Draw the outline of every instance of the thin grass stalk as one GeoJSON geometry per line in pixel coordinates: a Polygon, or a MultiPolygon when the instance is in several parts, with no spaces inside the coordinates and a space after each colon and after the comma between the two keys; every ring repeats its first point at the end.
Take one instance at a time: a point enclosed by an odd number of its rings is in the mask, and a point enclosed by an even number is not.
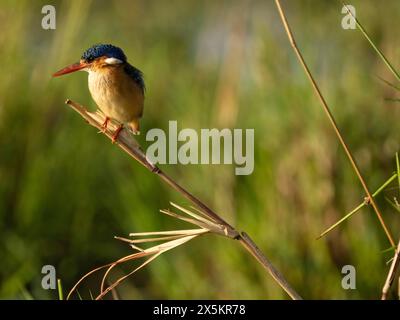
{"type": "Polygon", "coordinates": [[[384,285],[382,290],[382,294],[381,298],[382,300],[386,300],[391,287],[393,282],[394,281],[397,270],[400,264],[400,239],[399,241],[390,268],[384,285]]]}
{"type": "MultiPolygon", "coordinates": [[[[400,91],[400,87],[399,87],[395,85],[383,78],[379,76],[376,76],[378,79],[390,87],[398,91],[400,91]]],[[[391,99],[394,100],[399,100],[397,99],[391,99]]]]}
{"type": "Polygon", "coordinates": [[[397,202],[393,202],[392,200],[385,196],[385,200],[391,205],[393,209],[397,211],[399,214],[400,212],[400,207],[398,203],[397,202]]]}
{"type": "Polygon", "coordinates": [[[383,219],[379,209],[369,190],[369,189],[360,171],[355,159],[346,143],[333,115],[318,86],[312,75],[297,45],[286,17],[279,0],[275,0],[276,5],[284,27],[291,45],[296,54],[297,57],[313,87],[314,91],[318,97],[325,112],[348,158],[350,163],[360,182],[375,212],[386,235],[391,245],[394,246],[395,244],[390,232],[383,219]]]}
{"type": "MultiPolygon", "coordinates": [[[[386,301],[390,288],[391,287],[400,264],[400,240],[399,240],[389,271],[384,286],[382,290],[382,294],[381,299],[386,301]]],[[[396,166],[398,178],[399,190],[400,188],[400,164],[398,154],[396,151],[396,166]]],[[[400,284],[400,280],[399,278],[399,282],[400,284]]]]}
{"type": "Polygon", "coordinates": [[[353,14],[346,4],[345,3],[341,1],[343,5],[347,10],[347,11],[355,21],[358,28],[379,56],[391,72],[396,78],[399,82],[400,80],[400,76],[399,74],[386,57],[383,53],[375,44],[372,40],[367,32],[359,21],[353,14]]]}
{"type": "Polygon", "coordinates": [[[398,286],[397,295],[399,301],[400,299],[400,277],[399,275],[398,282],[398,286]]]}
{"type": "Polygon", "coordinates": [[[124,276],[120,278],[111,285],[106,288],[106,289],[101,291],[101,292],[96,298],[96,300],[99,300],[103,298],[108,292],[112,290],[117,286],[123,281],[136,272],[148,264],[152,261],[156,259],[158,256],[162,254],[162,252],[161,252],[152,256],[148,259],[142,264],[138,267],[133,270],[124,276]]]}
{"type": "Polygon", "coordinates": [[[64,296],[63,291],[62,283],[61,279],[57,279],[57,286],[58,296],[59,300],[64,300],[64,296]]]}
{"type": "Polygon", "coordinates": [[[396,166],[398,181],[399,191],[400,193],[400,163],[399,159],[398,152],[396,152],[396,166]]]}
{"type": "MultiPolygon", "coordinates": [[[[369,202],[367,197],[367,201],[364,201],[338,221],[323,232],[316,238],[318,239],[322,237],[337,227],[346,220],[348,219],[364,207],[368,205],[369,202]]],[[[376,197],[378,195],[392,182],[399,176],[396,172],[394,175],[393,175],[381,186],[372,194],[372,197],[376,197]]],[[[390,200],[388,198],[387,201],[392,204],[390,200]]]]}
{"type": "MultiPolygon", "coordinates": [[[[124,280],[144,267],[163,253],[168,251],[193,239],[201,234],[197,230],[194,234],[182,236],[180,238],[157,245],[136,254],[132,257],[129,258],[125,257],[118,260],[108,267],[102,279],[100,289],[100,293],[96,300],[103,298],[107,293],[118,285],[124,280]],[[105,284],[107,277],[114,267],[124,262],[146,256],[150,256],[147,260],[142,263],[132,271],[126,275],[120,278],[111,285],[108,286],[108,288],[104,289],[105,284]]],[[[201,230],[203,234],[209,231],[207,230],[201,230]]]]}
{"type": "MultiPolygon", "coordinates": [[[[77,288],[83,281],[84,280],[92,274],[96,273],[96,272],[108,267],[114,263],[109,263],[104,265],[103,265],[94,269],[87,273],[81,278],[78,281],[71,289],[67,296],[66,300],[69,300],[73,292],[75,292],[77,288]]],[[[79,291],[78,294],[81,300],[82,300],[80,296],[79,291]]]]}

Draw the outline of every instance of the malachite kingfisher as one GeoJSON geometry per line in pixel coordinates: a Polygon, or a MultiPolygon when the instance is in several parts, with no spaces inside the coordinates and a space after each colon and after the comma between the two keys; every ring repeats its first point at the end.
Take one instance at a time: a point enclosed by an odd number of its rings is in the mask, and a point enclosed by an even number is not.
{"type": "Polygon", "coordinates": [[[142,72],[127,62],[127,58],[122,49],[110,44],[99,44],[91,47],[84,52],[79,62],[70,65],[54,73],[53,76],[55,77],[81,70],[89,72],[88,81],[89,90],[93,99],[99,108],[105,115],[106,119],[102,126],[105,130],[110,119],[114,119],[120,123],[118,128],[113,135],[113,142],[115,142],[125,123],[129,126],[134,134],[139,134],[139,119],[143,116],[145,85],[142,72]]]}

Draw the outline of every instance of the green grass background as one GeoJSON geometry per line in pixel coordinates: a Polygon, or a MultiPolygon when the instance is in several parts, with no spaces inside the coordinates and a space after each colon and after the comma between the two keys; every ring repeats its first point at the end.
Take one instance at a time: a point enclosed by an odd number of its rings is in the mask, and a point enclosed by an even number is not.
{"type": "MultiPolygon", "coordinates": [[[[234,176],[234,165],[164,165],[163,169],[241,230],[246,230],[297,291],[307,299],[369,299],[379,297],[388,269],[386,262],[393,254],[381,252],[390,246],[373,211],[367,207],[324,239],[316,240],[317,235],[362,201],[364,194],[287,40],[273,1],[20,1],[0,0],[0,45],[1,61],[0,86],[0,299],[57,299],[57,291],[41,289],[42,265],[54,265],[66,291],[88,270],[132,252],[128,246],[113,239],[114,235],[126,236],[130,232],[165,230],[189,227],[157,212],[172,201],[185,205],[186,201],[90,127],[75,113],[63,104],[68,97],[94,109],[87,86],[87,75],[83,72],[52,80],[51,74],[67,64],[77,61],[84,50],[95,43],[112,43],[123,48],[131,63],[145,72],[147,92],[140,142],[146,147],[145,132],[154,127],[168,129],[168,120],[177,120],[179,128],[255,128],[255,170],[251,176],[234,176]],[[340,270],[344,264],[353,264],[357,271],[357,290],[342,290],[340,270]],[[54,4],[57,12],[57,30],[43,30],[41,9],[44,4],[54,4]]],[[[398,98],[400,94],[380,81],[377,76],[396,82],[358,30],[342,30],[340,1],[282,1],[300,48],[329,104],[371,190],[380,186],[395,170],[394,153],[399,150],[400,105],[385,98],[398,98]]],[[[237,243],[215,236],[204,236],[163,255],[117,289],[123,299],[287,299],[286,294],[237,243]]],[[[400,2],[395,0],[382,2],[354,0],[358,18],[395,67],[400,66],[400,2]]],[[[381,196],[376,199],[397,242],[400,229],[400,215],[381,196]]],[[[79,290],[83,298],[90,298],[89,290],[98,293],[99,277],[92,277],[79,290]]],[[[400,192],[394,183],[383,194],[393,199],[400,192]]],[[[133,264],[118,269],[113,278],[131,270],[133,264]]]]}

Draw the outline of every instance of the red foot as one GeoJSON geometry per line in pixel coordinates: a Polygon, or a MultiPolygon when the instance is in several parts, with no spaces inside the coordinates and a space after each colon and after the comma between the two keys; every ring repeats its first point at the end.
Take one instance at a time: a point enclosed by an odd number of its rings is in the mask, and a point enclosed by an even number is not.
{"type": "Polygon", "coordinates": [[[120,125],[119,125],[117,129],[115,131],[112,137],[112,143],[116,143],[117,139],[119,134],[123,128],[123,124],[122,124],[120,125]]]}
{"type": "Polygon", "coordinates": [[[102,131],[105,132],[107,128],[108,124],[110,120],[110,118],[108,117],[106,117],[104,123],[100,126],[102,127],[102,131]]]}

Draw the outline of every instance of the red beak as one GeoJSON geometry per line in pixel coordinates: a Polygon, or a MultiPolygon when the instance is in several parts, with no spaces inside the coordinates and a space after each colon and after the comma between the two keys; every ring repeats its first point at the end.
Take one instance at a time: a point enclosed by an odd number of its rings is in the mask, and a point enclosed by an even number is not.
{"type": "Polygon", "coordinates": [[[89,65],[88,63],[80,62],[79,63],[75,63],[68,66],[60,70],[53,74],[53,77],[55,77],[70,73],[81,70],[85,68],[89,65]]]}

